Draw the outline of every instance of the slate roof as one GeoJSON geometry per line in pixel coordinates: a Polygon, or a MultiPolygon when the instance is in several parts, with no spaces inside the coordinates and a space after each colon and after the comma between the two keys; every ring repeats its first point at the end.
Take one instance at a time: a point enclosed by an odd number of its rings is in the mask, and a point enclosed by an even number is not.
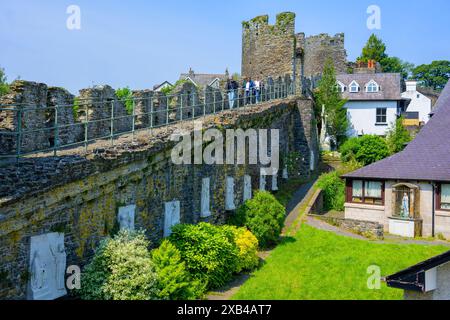
{"type": "Polygon", "coordinates": [[[214,80],[218,78],[220,80],[226,79],[226,75],[224,74],[201,74],[193,73],[195,74],[189,73],[184,73],[180,75],[180,80],[184,80],[189,77],[192,80],[198,85],[205,87],[211,84],[214,80]]]}
{"type": "Polygon", "coordinates": [[[432,269],[450,262],[450,251],[420,263],[397,273],[393,275],[386,277],[386,282],[389,287],[415,291],[421,292],[425,292],[426,283],[425,272],[432,269]]]}
{"type": "Polygon", "coordinates": [[[433,117],[430,120],[422,129],[413,141],[406,147],[404,151],[344,176],[344,178],[366,178],[390,180],[409,180],[450,182],[450,80],[437,101],[433,117]]]}
{"type": "Polygon", "coordinates": [[[401,76],[399,73],[374,73],[368,74],[339,74],[336,78],[347,87],[346,91],[342,93],[342,97],[350,101],[363,101],[367,100],[372,101],[380,101],[385,100],[394,101],[402,100],[401,93],[402,93],[401,76]],[[365,86],[373,79],[381,88],[380,92],[368,93],[365,90],[365,86]],[[354,93],[349,92],[350,85],[353,81],[357,82],[361,88],[360,92],[354,93]]]}

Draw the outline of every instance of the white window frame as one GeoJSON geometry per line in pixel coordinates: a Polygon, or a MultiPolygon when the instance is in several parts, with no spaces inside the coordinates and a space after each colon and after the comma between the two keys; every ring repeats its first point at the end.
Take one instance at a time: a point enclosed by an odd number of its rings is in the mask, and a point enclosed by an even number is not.
{"type": "Polygon", "coordinates": [[[349,92],[352,93],[358,93],[360,90],[360,86],[356,81],[352,81],[349,86],[349,92]],[[356,92],[354,89],[353,91],[353,87],[357,86],[355,87],[357,87],[356,92]]]}
{"type": "Polygon", "coordinates": [[[347,87],[342,82],[338,81],[337,80],[337,84],[338,90],[342,93],[344,93],[346,91],[347,87]]]}
{"type": "Polygon", "coordinates": [[[448,193],[447,189],[448,188],[450,188],[450,184],[441,184],[441,191],[440,208],[442,210],[450,210],[450,207],[447,206],[450,204],[450,202],[447,202],[447,193],[445,192],[444,191],[444,187],[448,193]],[[444,192],[445,193],[445,197],[444,194],[444,192]]]}
{"type": "Polygon", "coordinates": [[[371,80],[371,81],[367,83],[365,87],[366,87],[366,92],[369,93],[376,93],[380,91],[380,86],[373,80],[371,80]],[[369,88],[374,88],[374,90],[369,90],[369,88]]]}

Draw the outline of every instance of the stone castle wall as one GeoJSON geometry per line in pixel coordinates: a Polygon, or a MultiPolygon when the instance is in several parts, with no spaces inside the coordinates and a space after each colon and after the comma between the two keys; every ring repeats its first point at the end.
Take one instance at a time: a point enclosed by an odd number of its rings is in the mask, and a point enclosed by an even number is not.
{"type": "Polygon", "coordinates": [[[277,78],[288,75],[295,79],[298,92],[302,92],[303,80],[310,79],[314,82],[316,78],[321,76],[325,61],[329,58],[333,59],[337,73],[345,73],[347,69],[347,56],[344,44],[344,34],[340,33],[333,36],[326,34],[306,37],[304,33],[295,33],[295,13],[286,12],[278,15],[274,25],[268,25],[269,16],[260,16],[248,21],[243,22],[242,49],[242,76],[263,79],[269,77],[277,78]]]}
{"type": "Polygon", "coordinates": [[[303,60],[304,66],[304,77],[311,77],[320,76],[323,71],[323,67],[327,59],[331,58],[334,62],[336,73],[346,73],[347,69],[347,55],[344,46],[345,38],[343,33],[340,33],[333,36],[326,34],[322,34],[305,38],[304,47],[304,56],[303,60]]]}
{"type": "MultiPolygon", "coordinates": [[[[67,255],[67,265],[85,265],[90,259],[100,240],[117,231],[118,225],[117,216],[120,206],[136,205],[135,229],[143,229],[155,247],[164,235],[164,203],[176,200],[181,204],[181,223],[209,222],[222,224],[232,212],[225,211],[226,177],[233,177],[235,182],[234,202],[237,206],[243,202],[244,175],[252,176],[252,190],[257,190],[260,184],[259,165],[174,165],[170,157],[174,142],[170,141],[170,134],[177,129],[185,129],[192,133],[192,120],[153,130],[152,134],[142,131],[137,137],[137,142],[131,144],[125,140],[112,149],[98,150],[82,157],[77,155],[55,158],[27,159],[20,167],[10,166],[0,168],[0,176],[5,183],[0,186],[0,299],[11,298],[20,299],[25,298],[29,279],[30,237],[52,232],[63,233],[67,255]],[[202,180],[205,176],[211,179],[211,216],[206,218],[200,217],[202,180]]],[[[285,99],[285,101],[271,102],[241,110],[230,110],[218,115],[211,115],[203,118],[203,128],[217,128],[222,131],[229,128],[280,129],[280,159],[288,152],[300,152],[305,157],[288,173],[292,176],[308,177],[310,173],[310,152],[318,153],[317,138],[313,123],[312,104],[310,100],[285,99]]],[[[272,189],[272,179],[266,177],[266,190],[272,189]]],[[[282,183],[281,169],[277,180],[282,183]]]]}
{"type": "Polygon", "coordinates": [[[286,74],[292,74],[292,59],[295,47],[295,40],[294,36],[295,30],[295,13],[287,13],[278,14],[275,25],[269,25],[269,16],[263,16],[257,17],[247,22],[243,22],[242,49],[242,77],[250,77],[254,79],[264,79],[270,77],[284,76],[286,74]]]}

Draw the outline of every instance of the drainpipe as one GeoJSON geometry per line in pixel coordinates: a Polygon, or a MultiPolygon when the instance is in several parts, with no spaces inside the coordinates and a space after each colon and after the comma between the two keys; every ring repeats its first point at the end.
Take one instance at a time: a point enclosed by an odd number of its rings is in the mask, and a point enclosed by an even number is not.
{"type": "Polygon", "coordinates": [[[432,186],[432,193],[433,191],[432,198],[432,236],[434,239],[435,235],[435,217],[436,199],[436,189],[437,187],[435,183],[433,181],[432,186]]]}

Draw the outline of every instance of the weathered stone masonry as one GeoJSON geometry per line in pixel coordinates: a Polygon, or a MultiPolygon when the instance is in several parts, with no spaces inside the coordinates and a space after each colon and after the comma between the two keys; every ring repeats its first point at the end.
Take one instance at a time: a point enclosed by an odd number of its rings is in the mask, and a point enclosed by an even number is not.
{"type": "Polygon", "coordinates": [[[346,73],[347,65],[347,56],[344,44],[344,34],[340,33],[333,36],[323,34],[307,37],[302,33],[295,33],[295,13],[286,12],[277,15],[275,25],[270,25],[268,15],[260,16],[248,21],[243,22],[242,43],[242,76],[261,80],[270,77],[275,78],[289,76],[296,79],[296,83],[298,90],[306,85],[306,79],[315,79],[321,76],[325,62],[329,57],[333,60],[337,73],[346,73]]]}
{"type": "MultiPolygon", "coordinates": [[[[223,223],[229,213],[225,209],[226,178],[234,177],[236,207],[243,201],[244,175],[250,175],[253,190],[259,189],[259,166],[244,165],[240,166],[173,165],[170,156],[174,143],[169,140],[170,135],[177,127],[192,130],[192,121],[153,130],[152,134],[146,131],[140,132],[135,143],[125,137],[119,140],[117,146],[111,149],[97,148],[86,156],[70,155],[54,158],[25,159],[21,167],[9,166],[0,168],[0,206],[0,298],[25,299],[29,277],[29,251],[30,237],[51,232],[64,232],[67,257],[67,265],[83,265],[88,262],[100,240],[118,229],[117,215],[119,207],[136,204],[136,228],[144,230],[155,247],[163,236],[165,202],[176,200],[181,202],[181,223],[196,223],[200,221],[223,223]],[[211,178],[211,217],[200,218],[202,178],[211,178]]],[[[286,152],[300,151],[304,159],[289,174],[307,177],[310,173],[310,151],[317,153],[317,136],[313,123],[312,102],[308,100],[287,99],[283,101],[272,102],[241,110],[226,111],[218,115],[209,115],[203,119],[205,129],[212,127],[223,129],[231,128],[280,129],[281,159],[286,152]]],[[[271,179],[267,179],[267,190],[271,189],[271,179]]],[[[278,179],[281,184],[281,171],[278,179]]]]}

